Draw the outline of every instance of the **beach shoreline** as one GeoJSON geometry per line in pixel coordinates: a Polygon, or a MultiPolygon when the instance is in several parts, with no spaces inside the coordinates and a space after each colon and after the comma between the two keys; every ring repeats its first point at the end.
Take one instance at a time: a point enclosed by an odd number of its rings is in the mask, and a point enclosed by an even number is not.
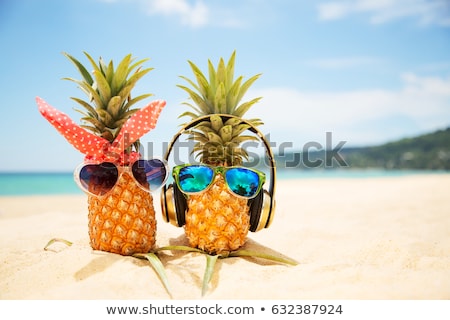
{"type": "MultiPolygon", "coordinates": [[[[249,234],[246,247],[253,250],[266,251],[287,256],[299,262],[297,266],[284,265],[251,258],[231,258],[219,260],[205,299],[450,299],[450,239],[448,235],[450,224],[449,175],[412,175],[408,176],[359,179],[334,178],[330,179],[282,180],[277,182],[276,197],[277,205],[273,224],[267,229],[249,234]]],[[[171,299],[147,261],[93,250],[89,246],[87,223],[87,197],[83,195],[53,195],[47,196],[0,196],[0,274],[0,299],[171,299]],[[51,238],[63,238],[74,243],[69,247],[61,243],[54,243],[47,252],[43,248],[51,238]]],[[[164,252],[159,255],[165,267],[174,299],[201,299],[201,285],[206,259],[198,253],[164,252]]],[[[158,222],[157,247],[173,244],[187,244],[182,228],[176,228],[162,220],[158,193],[153,197],[158,222]]]]}

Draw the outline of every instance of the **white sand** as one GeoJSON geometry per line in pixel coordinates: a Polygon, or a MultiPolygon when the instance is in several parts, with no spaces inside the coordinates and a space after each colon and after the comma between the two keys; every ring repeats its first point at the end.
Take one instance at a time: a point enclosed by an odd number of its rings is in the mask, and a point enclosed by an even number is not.
{"type": "MultiPolygon", "coordinates": [[[[255,250],[274,251],[288,256],[300,262],[297,266],[289,266],[248,258],[230,258],[217,261],[215,274],[204,299],[450,299],[450,175],[419,175],[402,177],[361,179],[311,179],[277,182],[277,208],[274,221],[270,228],[249,235],[248,247],[255,250]]],[[[0,197],[0,299],[170,299],[156,274],[145,260],[94,251],[90,248],[87,232],[87,211],[86,196],[0,197]],[[47,242],[56,237],[73,241],[71,248],[60,243],[52,244],[50,251],[42,250],[47,242]]],[[[201,299],[201,284],[206,260],[202,254],[167,252],[160,255],[165,266],[174,299],[201,299]]],[[[158,246],[173,244],[186,244],[183,231],[161,220],[158,193],[155,198],[158,222],[158,246]]]]}

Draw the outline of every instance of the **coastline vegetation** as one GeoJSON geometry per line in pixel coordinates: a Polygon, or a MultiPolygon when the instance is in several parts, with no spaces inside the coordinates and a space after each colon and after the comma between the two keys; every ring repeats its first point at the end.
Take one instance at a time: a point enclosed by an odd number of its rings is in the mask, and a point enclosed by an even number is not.
{"type": "Polygon", "coordinates": [[[430,133],[410,138],[406,138],[376,146],[372,146],[345,148],[332,152],[329,150],[317,150],[308,152],[307,154],[299,152],[286,152],[282,155],[276,153],[275,158],[278,169],[289,168],[308,169],[319,168],[330,169],[343,168],[358,169],[373,168],[391,170],[407,169],[418,170],[450,170],[450,126],[446,129],[440,130],[430,133]]]}

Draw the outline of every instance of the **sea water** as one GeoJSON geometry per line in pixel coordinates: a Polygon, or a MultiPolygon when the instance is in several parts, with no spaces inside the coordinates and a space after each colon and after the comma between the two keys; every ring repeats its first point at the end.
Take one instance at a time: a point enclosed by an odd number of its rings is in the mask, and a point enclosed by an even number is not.
{"type": "MultiPolygon", "coordinates": [[[[55,173],[28,173],[22,172],[20,173],[0,173],[0,196],[33,195],[83,194],[76,184],[73,178],[73,173],[69,172],[55,173]]],[[[450,174],[449,171],[399,170],[365,169],[335,169],[331,170],[313,169],[306,170],[288,169],[279,169],[276,174],[277,180],[302,179],[339,178],[361,179],[370,178],[390,177],[423,174],[450,174]]],[[[270,175],[267,170],[265,179],[270,180],[270,175]]]]}
{"type": "Polygon", "coordinates": [[[11,195],[47,195],[56,194],[83,194],[76,184],[73,178],[73,173],[68,172],[60,173],[37,173],[22,172],[18,173],[0,173],[0,196],[11,195]]]}

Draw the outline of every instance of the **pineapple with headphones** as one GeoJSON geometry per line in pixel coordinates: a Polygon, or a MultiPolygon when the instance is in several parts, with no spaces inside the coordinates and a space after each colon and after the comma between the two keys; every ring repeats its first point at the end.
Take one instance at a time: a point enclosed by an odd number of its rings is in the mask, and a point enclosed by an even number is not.
{"type": "Polygon", "coordinates": [[[274,159],[269,143],[257,128],[263,122],[259,119],[243,119],[245,114],[260,98],[241,103],[242,98],[250,86],[260,77],[259,73],[245,81],[241,75],[234,80],[235,51],[226,64],[221,58],[216,69],[208,60],[208,79],[195,64],[189,61],[190,66],[195,76],[197,83],[183,76],[181,77],[194,89],[181,85],[177,86],[188,93],[194,104],[184,102],[194,110],[182,113],[180,117],[186,116],[191,118],[172,139],[164,156],[167,162],[176,142],[182,134],[188,134],[188,139],[195,141],[192,152],[200,163],[177,164],[172,170],[173,182],[163,186],[161,193],[161,207],[164,220],[178,227],[183,227],[190,246],[168,246],[157,250],[179,250],[206,253],[207,263],[203,279],[202,296],[206,291],[212,277],[214,266],[218,258],[246,256],[256,257],[290,265],[297,265],[296,261],[284,256],[268,254],[243,248],[249,231],[254,232],[267,228],[272,222],[275,206],[275,183],[276,171],[274,159]],[[243,145],[248,141],[260,141],[264,146],[270,174],[267,178],[265,173],[245,165],[244,160],[248,160],[249,156],[243,145]],[[269,188],[263,187],[266,182],[269,188]]]}
{"type": "Polygon", "coordinates": [[[200,162],[195,164],[183,164],[173,167],[174,182],[162,190],[161,197],[162,210],[164,219],[179,227],[183,226],[191,247],[200,249],[210,254],[219,254],[236,250],[243,246],[249,231],[257,231],[270,225],[273,216],[274,206],[275,165],[270,147],[263,135],[256,127],[262,124],[261,119],[242,119],[245,114],[260,98],[241,103],[242,98],[250,86],[259,78],[260,73],[244,81],[242,75],[234,80],[235,51],[226,64],[221,58],[216,69],[208,60],[209,79],[205,76],[195,64],[189,61],[190,66],[195,76],[197,84],[184,76],[180,77],[193,87],[177,85],[189,94],[194,104],[184,102],[194,110],[185,112],[180,117],[190,117],[191,121],[186,123],[170,144],[166,154],[166,161],[174,144],[181,134],[188,133],[190,139],[196,141],[193,152],[200,162]],[[248,159],[248,153],[242,146],[246,141],[261,141],[265,147],[271,174],[268,191],[263,188],[266,178],[264,173],[255,169],[243,166],[244,160],[248,159]]]}

